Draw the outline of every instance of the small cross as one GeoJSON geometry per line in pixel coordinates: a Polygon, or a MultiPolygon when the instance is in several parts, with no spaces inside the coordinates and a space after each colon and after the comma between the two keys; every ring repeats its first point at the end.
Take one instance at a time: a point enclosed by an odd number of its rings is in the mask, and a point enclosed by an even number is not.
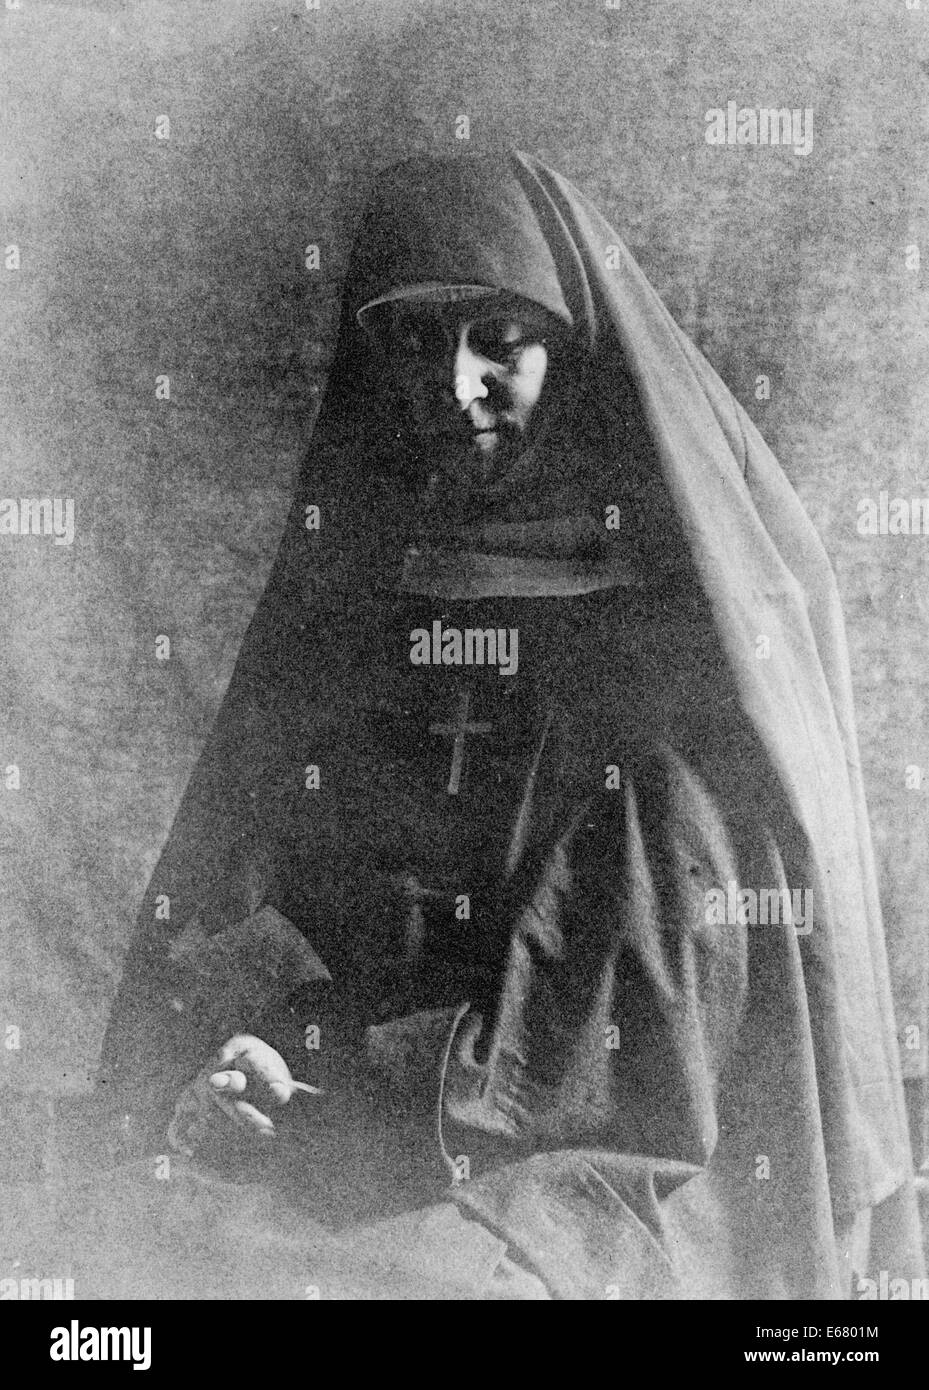
{"type": "Polygon", "coordinates": [[[456,723],[431,724],[428,731],[432,734],[453,736],[452,760],[447,791],[450,795],[458,794],[462,771],[466,734],[470,732],[478,734],[489,733],[493,727],[491,723],[468,722],[470,698],[468,690],[459,693],[456,723]]]}

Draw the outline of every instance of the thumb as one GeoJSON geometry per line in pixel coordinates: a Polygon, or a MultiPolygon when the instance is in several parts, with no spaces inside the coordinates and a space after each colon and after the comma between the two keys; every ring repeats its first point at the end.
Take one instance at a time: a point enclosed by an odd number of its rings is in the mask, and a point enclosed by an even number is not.
{"type": "Polygon", "coordinates": [[[283,1105],[288,1103],[293,1092],[294,1088],[293,1082],[276,1079],[269,1082],[268,1088],[272,1096],[279,1104],[283,1105]]]}

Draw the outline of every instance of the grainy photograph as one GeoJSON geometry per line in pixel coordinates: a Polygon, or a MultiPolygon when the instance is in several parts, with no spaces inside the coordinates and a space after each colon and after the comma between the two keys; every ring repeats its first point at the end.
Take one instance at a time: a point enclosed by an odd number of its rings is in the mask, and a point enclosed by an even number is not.
{"type": "Polygon", "coordinates": [[[753,1304],[761,1308],[738,1359],[877,1360],[865,1313],[879,1302],[929,1300],[922,1221],[929,1221],[929,645],[929,353],[927,349],[928,0],[660,0],[4,0],[0,18],[0,1301],[65,1303],[44,1358],[158,1365],[148,1327],[106,1325],[108,1302],[494,1300],[753,1304]],[[818,1303],[847,1303],[861,1339],[817,1334],[818,1303]]]}

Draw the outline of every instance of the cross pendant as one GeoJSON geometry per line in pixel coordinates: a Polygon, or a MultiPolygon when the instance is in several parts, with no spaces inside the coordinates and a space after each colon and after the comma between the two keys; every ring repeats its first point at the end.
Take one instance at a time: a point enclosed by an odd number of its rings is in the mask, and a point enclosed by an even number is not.
{"type": "Polygon", "coordinates": [[[466,737],[467,733],[486,734],[492,730],[492,724],[484,722],[469,722],[468,717],[470,702],[469,692],[465,690],[459,693],[455,721],[443,724],[436,723],[429,726],[429,734],[453,737],[452,758],[447,791],[449,795],[457,795],[460,787],[466,737]]]}

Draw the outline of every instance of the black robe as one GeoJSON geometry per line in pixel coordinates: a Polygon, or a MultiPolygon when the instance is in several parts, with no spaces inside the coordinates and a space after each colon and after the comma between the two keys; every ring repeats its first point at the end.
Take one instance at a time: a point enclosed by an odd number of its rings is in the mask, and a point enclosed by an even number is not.
{"type": "Polygon", "coordinates": [[[835,583],[818,538],[757,431],[642,278],[616,235],[576,191],[533,159],[413,161],[382,176],[358,236],[329,386],[279,558],[147,896],[104,1048],[101,1085],[140,1140],[157,1145],[177,1090],[233,1030],[258,1031],[331,1096],[323,1137],[308,1141],[317,1213],[345,1220],[346,1186],[376,1192],[381,1212],[453,1200],[557,1296],[837,1297],[855,1274],[918,1275],[919,1242],[881,927],[835,583]],[[429,462],[365,384],[373,374],[355,311],[378,293],[423,282],[482,284],[531,297],[570,323],[584,375],[576,413],[487,493],[484,515],[437,550],[409,550],[429,462]],[[282,946],[275,986],[220,998],[209,967],[247,922],[283,919],[305,935],[319,960],[282,946]],[[519,670],[410,663],[411,632],[443,628],[518,629],[519,670]],[[804,921],[786,925],[717,919],[709,906],[742,890],[793,893],[804,921]],[[871,1249],[846,1262],[845,1233],[871,1208],[871,1249]],[[321,505],[320,531],[305,528],[308,505],[321,505]]]}

